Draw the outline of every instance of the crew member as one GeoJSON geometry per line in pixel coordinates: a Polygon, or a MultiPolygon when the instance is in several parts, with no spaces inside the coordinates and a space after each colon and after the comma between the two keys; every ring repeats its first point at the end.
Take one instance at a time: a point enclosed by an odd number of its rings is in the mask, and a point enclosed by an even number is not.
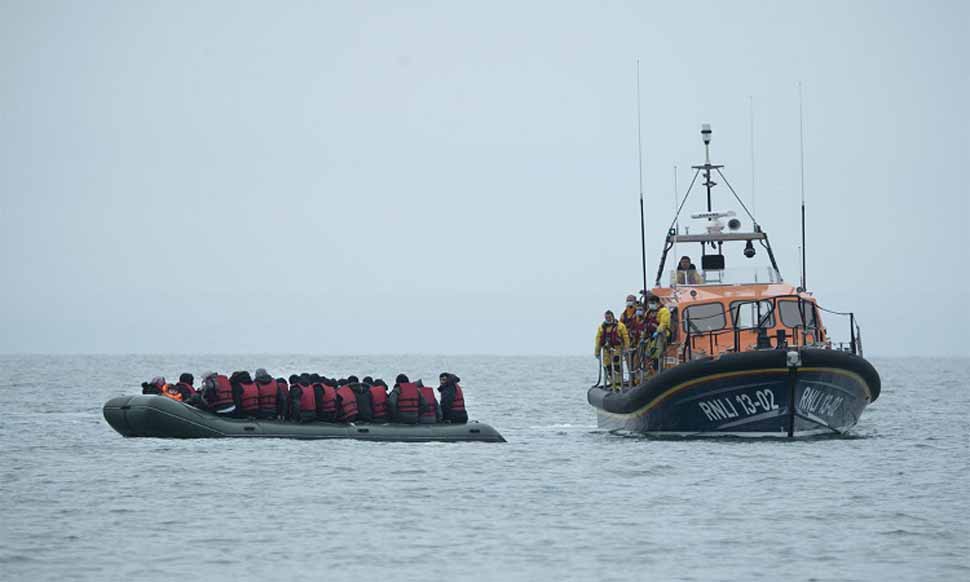
{"type": "Polygon", "coordinates": [[[463,392],[459,384],[460,380],[456,375],[444,372],[439,375],[440,385],[438,389],[440,396],[440,403],[441,417],[443,421],[456,424],[462,424],[467,423],[468,418],[464,403],[463,392]]]}
{"type": "Polygon", "coordinates": [[[671,338],[671,315],[669,309],[661,303],[659,297],[648,292],[646,299],[647,309],[645,320],[644,337],[649,338],[647,344],[647,355],[651,362],[653,371],[659,370],[660,359],[671,338]]]}
{"type": "Polygon", "coordinates": [[[596,337],[594,354],[596,358],[601,360],[606,376],[606,382],[615,388],[619,388],[622,384],[622,358],[624,350],[629,349],[630,342],[627,328],[622,322],[618,322],[611,310],[607,310],[604,315],[604,322],[599,326],[596,337]]]}
{"type": "Polygon", "coordinates": [[[642,372],[645,360],[645,346],[647,338],[645,334],[646,321],[644,308],[642,304],[638,304],[633,317],[627,325],[630,340],[630,344],[632,348],[630,354],[630,369],[634,377],[633,379],[634,383],[639,383],[642,378],[642,372]]]}
{"type": "Polygon", "coordinates": [[[689,256],[682,256],[678,264],[676,274],[676,284],[682,284],[695,285],[703,283],[703,280],[689,256]]]}
{"type": "Polygon", "coordinates": [[[388,397],[389,405],[392,416],[395,422],[407,424],[417,424],[419,415],[420,404],[423,399],[420,393],[418,385],[409,381],[408,377],[404,374],[398,374],[395,385],[392,389],[388,397]]]}
{"type": "Polygon", "coordinates": [[[390,417],[390,409],[389,411],[387,388],[386,383],[381,379],[377,379],[369,388],[372,412],[372,421],[376,423],[384,423],[389,421],[390,417]]]}
{"type": "Polygon", "coordinates": [[[631,294],[626,297],[626,304],[624,309],[619,320],[629,329],[634,318],[637,308],[640,307],[635,296],[631,294]]]}
{"type": "Polygon", "coordinates": [[[434,389],[430,386],[426,386],[419,380],[418,384],[420,392],[419,411],[419,424],[434,424],[442,421],[442,413],[434,393],[434,389]]]}
{"type": "Polygon", "coordinates": [[[290,392],[287,380],[283,377],[278,377],[276,381],[278,389],[278,397],[277,401],[278,411],[278,415],[281,420],[289,420],[289,396],[290,392]]]}

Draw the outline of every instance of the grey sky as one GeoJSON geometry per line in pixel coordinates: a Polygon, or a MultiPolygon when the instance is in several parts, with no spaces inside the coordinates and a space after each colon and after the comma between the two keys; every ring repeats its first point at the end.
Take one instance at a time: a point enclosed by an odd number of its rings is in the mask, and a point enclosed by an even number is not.
{"type": "Polygon", "coordinates": [[[744,198],[750,198],[748,96],[756,109],[757,216],[772,238],[786,279],[798,279],[798,129],[796,81],[804,81],[810,285],[825,306],[859,314],[870,355],[967,354],[968,275],[957,236],[969,219],[967,198],[970,2],[691,3],[353,2],[0,2],[0,9],[0,263],[6,279],[0,294],[1,352],[589,353],[600,313],[640,286],[633,62],[641,57],[645,187],[648,199],[648,267],[652,273],[671,213],[673,164],[686,186],[690,164],[701,161],[700,123],[714,125],[713,153],[744,198]]]}

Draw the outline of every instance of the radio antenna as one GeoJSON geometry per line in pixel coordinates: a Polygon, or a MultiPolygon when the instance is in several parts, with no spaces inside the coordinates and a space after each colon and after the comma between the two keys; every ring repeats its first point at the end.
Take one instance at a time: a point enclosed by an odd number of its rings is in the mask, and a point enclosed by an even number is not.
{"type": "Polygon", "coordinates": [[[644,295],[648,291],[647,284],[645,233],[644,203],[643,186],[642,157],[641,122],[640,85],[640,61],[638,57],[636,60],[636,101],[637,123],[637,144],[639,191],[640,215],[641,237],[641,249],[643,288],[644,295]]]}
{"type": "Polygon", "coordinates": [[[755,193],[756,193],[755,182],[755,146],[754,142],[755,138],[754,127],[754,114],[753,97],[749,96],[749,116],[750,152],[751,189],[751,206],[752,214],[756,214],[755,193]]]}
{"type": "Polygon", "coordinates": [[[798,81],[799,111],[800,149],[800,179],[801,201],[801,288],[807,291],[806,272],[806,219],[805,196],[804,155],[804,131],[802,82],[798,81]]]}

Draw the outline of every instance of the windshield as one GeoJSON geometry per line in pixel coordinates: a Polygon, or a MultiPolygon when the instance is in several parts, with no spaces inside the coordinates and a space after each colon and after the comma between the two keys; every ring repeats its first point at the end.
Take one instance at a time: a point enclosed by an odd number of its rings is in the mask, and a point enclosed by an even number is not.
{"type": "Polygon", "coordinates": [[[781,283],[782,279],[778,271],[770,267],[742,267],[720,270],[688,270],[684,271],[675,269],[668,272],[671,286],[686,285],[724,285],[781,283]]]}
{"type": "Polygon", "coordinates": [[[801,301],[801,308],[798,301],[790,300],[778,301],[778,308],[783,326],[792,328],[803,327],[802,310],[804,310],[805,318],[808,328],[812,328],[816,327],[814,304],[807,301],[801,301]]]}
{"type": "Polygon", "coordinates": [[[774,327],[775,321],[772,301],[766,300],[759,301],[738,301],[732,302],[730,307],[734,326],[740,329],[749,329],[761,327],[769,328],[774,327]]]}
{"type": "Polygon", "coordinates": [[[689,329],[691,333],[697,333],[718,330],[724,328],[726,324],[726,319],[723,305],[719,303],[702,304],[692,305],[686,308],[683,313],[684,328],[689,329]]]}

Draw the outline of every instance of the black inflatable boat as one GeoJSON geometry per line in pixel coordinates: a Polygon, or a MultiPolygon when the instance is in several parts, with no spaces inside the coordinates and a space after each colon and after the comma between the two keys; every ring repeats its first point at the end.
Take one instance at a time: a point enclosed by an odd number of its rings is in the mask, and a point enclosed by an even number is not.
{"type": "Polygon", "coordinates": [[[103,414],[109,425],[122,435],[128,437],[183,438],[282,438],[305,439],[350,439],[374,441],[417,442],[506,442],[501,434],[485,423],[417,425],[391,424],[340,424],[317,422],[300,424],[280,421],[231,418],[216,415],[165,397],[150,395],[135,395],[112,398],[103,406],[103,414]]]}

